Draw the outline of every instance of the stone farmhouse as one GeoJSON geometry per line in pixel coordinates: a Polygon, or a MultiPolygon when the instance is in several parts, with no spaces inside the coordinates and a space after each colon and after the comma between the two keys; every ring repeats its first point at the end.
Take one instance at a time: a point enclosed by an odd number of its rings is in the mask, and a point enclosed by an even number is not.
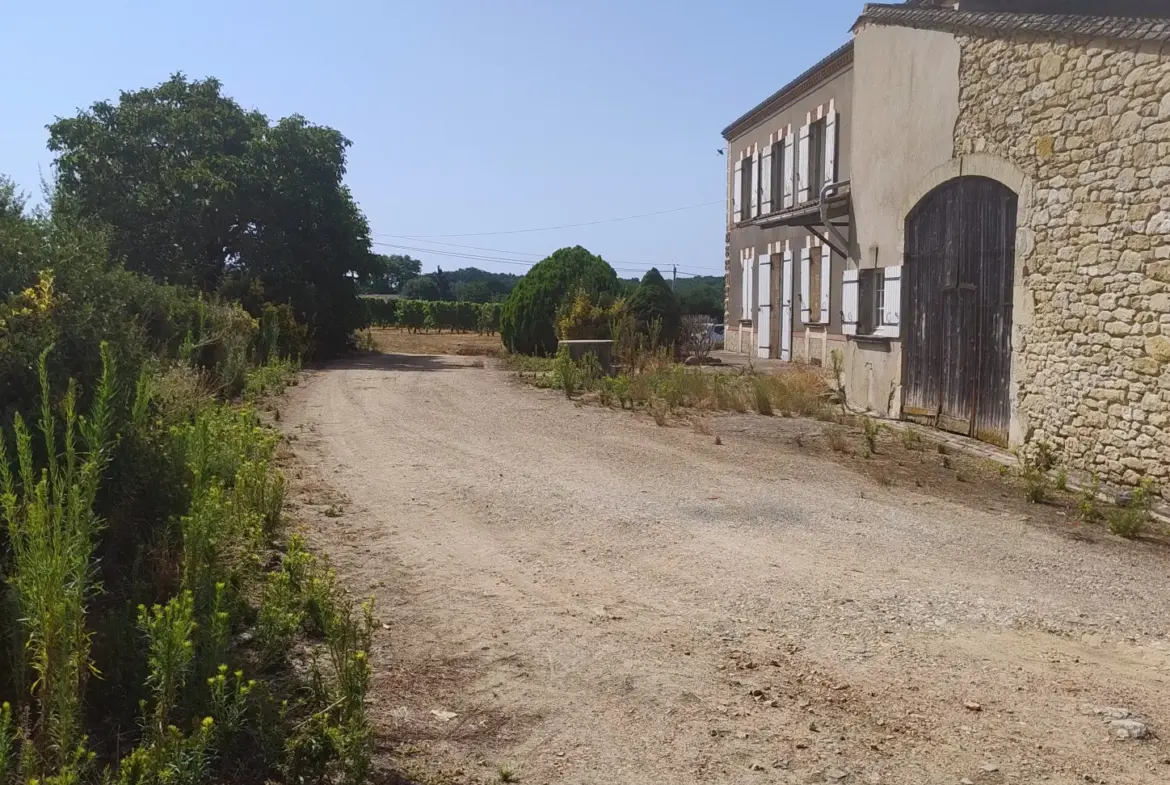
{"type": "Polygon", "coordinates": [[[1049,447],[1070,470],[1128,486],[1148,476],[1164,489],[1170,479],[1170,2],[1151,0],[920,0],[904,4],[865,4],[846,44],[727,127],[726,348],[763,357],[828,365],[840,359],[850,404],[1011,448],[1049,447]]]}

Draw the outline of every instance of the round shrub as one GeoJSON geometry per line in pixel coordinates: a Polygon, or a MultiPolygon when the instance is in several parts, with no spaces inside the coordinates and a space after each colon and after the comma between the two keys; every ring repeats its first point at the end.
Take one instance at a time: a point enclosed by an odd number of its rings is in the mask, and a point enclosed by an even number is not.
{"type": "Polygon", "coordinates": [[[504,344],[510,351],[532,355],[548,355],[554,353],[557,345],[556,326],[557,312],[561,305],[579,289],[591,295],[615,294],[619,287],[616,273],[608,263],[579,245],[571,248],[562,248],[534,266],[517,284],[503,305],[500,320],[500,332],[504,344]]]}

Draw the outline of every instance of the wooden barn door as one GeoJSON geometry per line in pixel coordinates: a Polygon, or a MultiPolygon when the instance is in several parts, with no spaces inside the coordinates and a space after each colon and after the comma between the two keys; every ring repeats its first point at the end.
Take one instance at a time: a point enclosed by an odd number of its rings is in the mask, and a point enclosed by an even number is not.
{"type": "Polygon", "coordinates": [[[1011,358],[1011,325],[1017,195],[994,179],[963,177],[945,183],[926,196],[907,217],[903,299],[905,417],[1006,447],[1010,414],[1009,385],[1011,358]]]}

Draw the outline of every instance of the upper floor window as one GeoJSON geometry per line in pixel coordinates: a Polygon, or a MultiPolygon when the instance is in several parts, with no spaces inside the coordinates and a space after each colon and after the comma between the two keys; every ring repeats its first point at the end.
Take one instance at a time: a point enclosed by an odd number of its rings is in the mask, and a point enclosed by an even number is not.
{"type": "Polygon", "coordinates": [[[823,118],[812,123],[809,127],[808,152],[808,181],[810,185],[808,199],[815,200],[819,198],[822,186],[826,181],[825,173],[826,169],[825,153],[826,149],[826,119],[823,118]]]}

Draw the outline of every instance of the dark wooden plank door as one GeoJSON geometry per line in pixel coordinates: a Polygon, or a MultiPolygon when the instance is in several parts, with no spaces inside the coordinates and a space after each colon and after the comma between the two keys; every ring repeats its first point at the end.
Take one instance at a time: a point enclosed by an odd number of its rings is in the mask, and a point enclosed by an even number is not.
{"type": "Polygon", "coordinates": [[[906,328],[903,350],[904,416],[939,427],[1006,446],[1010,414],[1009,383],[1010,377],[1012,285],[1014,266],[1016,195],[1002,184],[986,178],[966,177],[946,182],[922,200],[907,218],[903,313],[906,328]]]}

